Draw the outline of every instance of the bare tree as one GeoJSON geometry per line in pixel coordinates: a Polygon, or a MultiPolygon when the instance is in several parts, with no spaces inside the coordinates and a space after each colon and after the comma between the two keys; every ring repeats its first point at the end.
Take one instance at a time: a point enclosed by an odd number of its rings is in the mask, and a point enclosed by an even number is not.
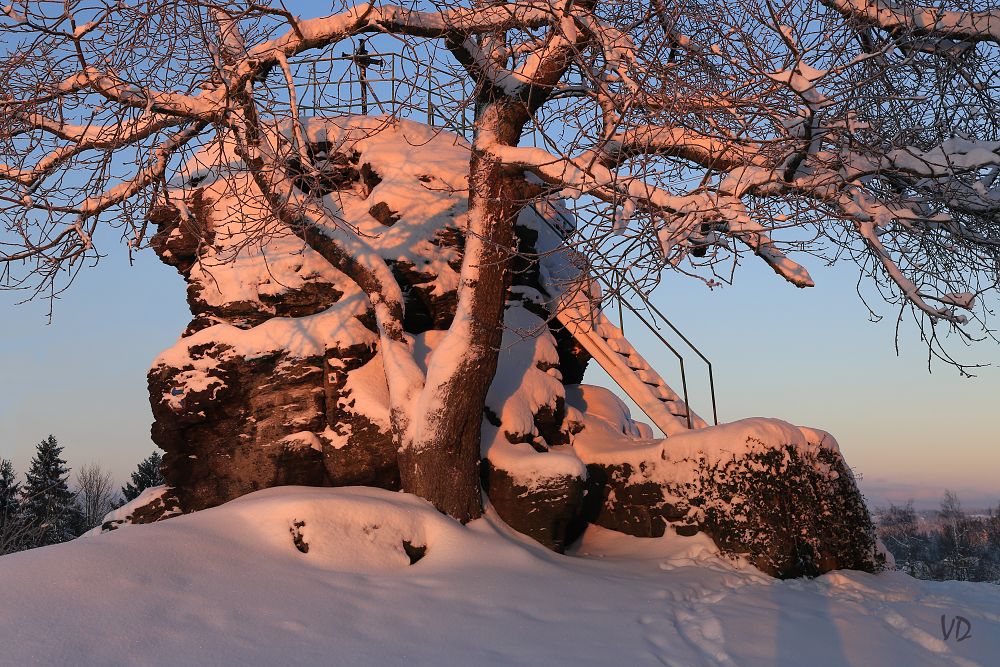
{"type": "Polygon", "coordinates": [[[114,481],[110,472],[104,469],[97,463],[91,463],[82,466],[77,472],[75,478],[77,489],[77,502],[81,511],[85,529],[89,529],[99,525],[104,516],[113,509],[119,500],[114,481]]]}
{"type": "Polygon", "coordinates": [[[951,0],[949,10],[884,0],[768,0],[421,2],[406,6],[367,2],[306,21],[275,3],[196,0],[43,3],[24,0],[4,6],[0,104],[0,198],[4,227],[0,250],[5,285],[53,294],[99,253],[94,241],[103,223],[119,227],[132,248],[143,247],[148,211],[190,151],[215,139],[233,144],[248,170],[275,217],[366,292],[378,328],[404,487],[463,521],[481,514],[477,468],[482,407],[496,365],[515,219],[523,206],[555,197],[570,197],[580,225],[565,241],[589,257],[592,272],[605,272],[621,297],[646,296],[667,269],[710,282],[728,281],[745,255],[757,256],[795,287],[814,284],[799,258],[852,259],[889,301],[911,309],[933,352],[946,355],[936,339],[942,327],[968,335],[974,321],[987,330],[985,294],[996,289],[1000,262],[1000,146],[997,72],[1000,12],[974,0],[951,0]],[[325,50],[364,34],[408,45],[427,41],[445,46],[438,57],[475,90],[466,102],[477,116],[469,163],[469,219],[455,321],[423,372],[403,331],[404,299],[392,273],[375,251],[288,172],[292,160],[312,174],[323,172],[304,145],[297,102],[307,83],[294,77],[288,59],[325,50]],[[272,131],[284,119],[290,132],[272,131]]]}

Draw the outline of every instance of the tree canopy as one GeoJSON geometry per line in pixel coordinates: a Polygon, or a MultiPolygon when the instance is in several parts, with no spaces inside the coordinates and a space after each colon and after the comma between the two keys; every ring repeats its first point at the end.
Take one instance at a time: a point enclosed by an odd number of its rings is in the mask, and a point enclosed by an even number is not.
{"type": "MultiPolygon", "coordinates": [[[[151,0],[129,4],[109,1],[53,3],[22,0],[3,7],[0,110],[0,261],[4,286],[54,293],[100,253],[96,240],[103,224],[117,228],[132,249],[146,245],[149,214],[194,151],[215,141],[231,145],[264,199],[284,226],[357,283],[370,300],[383,354],[405,485],[459,517],[478,515],[474,484],[480,408],[495,367],[514,220],[522,206],[555,198],[571,199],[579,223],[566,239],[622,298],[645,297],[669,270],[713,283],[729,281],[743,256],[756,256],[793,286],[810,287],[809,262],[851,259],[891,303],[910,309],[935,352],[940,323],[970,336],[989,332],[990,301],[1000,278],[1000,133],[998,129],[1000,11],[974,0],[924,5],[908,0],[795,0],[426,2],[338,4],[330,15],[300,19],[278,3],[151,0]],[[303,173],[319,178],[328,167],[311,152],[302,133],[300,100],[335,106],[338,88],[294,76],[296,59],[336,54],[347,42],[374,35],[388,46],[422,52],[469,87],[453,113],[475,112],[469,171],[470,210],[456,317],[447,343],[425,371],[419,369],[402,328],[404,301],[391,272],[366,241],[311,194],[303,173]],[[441,484],[440,474],[457,465],[464,484],[441,484]],[[415,463],[430,451],[443,457],[415,463]]],[[[416,83],[398,93],[403,98],[420,94],[416,83]]]]}

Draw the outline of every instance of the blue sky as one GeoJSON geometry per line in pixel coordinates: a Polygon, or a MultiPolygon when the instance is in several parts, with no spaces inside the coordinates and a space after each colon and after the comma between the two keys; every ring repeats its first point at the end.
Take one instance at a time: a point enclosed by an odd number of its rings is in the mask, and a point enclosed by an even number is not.
{"type": "MultiPolygon", "coordinates": [[[[873,501],[917,499],[919,505],[934,506],[946,487],[957,491],[968,506],[996,505],[1000,498],[1000,368],[983,368],[975,379],[964,379],[948,366],[936,365],[932,374],[926,372],[925,353],[913,329],[904,326],[901,357],[894,354],[892,321],[872,324],[854,290],[855,276],[848,264],[833,270],[809,265],[819,285],[809,291],[792,288],[754,261],[737,274],[737,285],[712,291],[683,277],[668,277],[656,295],[656,302],[714,362],[721,420],[726,421],[749,416],[771,416],[828,430],[837,437],[850,465],[863,476],[862,486],[873,501]]],[[[11,458],[22,473],[37,442],[52,432],[59,439],[72,466],[98,460],[122,481],[138,461],[152,451],[145,373],[154,356],[175,341],[188,320],[183,283],[173,269],[160,264],[150,250],[141,253],[131,268],[124,251],[117,247],[98,267],[86,270],[55,306],[53,324],[46,324],[47,303],[16,305],[13,293],[0,293],[3,326],[0,330],[0,456],[11,458]]],[[[671,383],[678,383],[675,363],[653,338],[626,322],[626,334],[671,383]]],[[[703,372],[691,364],[692,402],[703,415],[711,414],[703,372]]],[[[1000,348],[995,344],[981,344],[960,352],[963,358],[1000,366],[1000,348]]],[[[107,233],[104,248],[114,246],[113,234],[107,233]]],[[[591,381],[604,382],[599,373],[591,373],[591,381]]]]}

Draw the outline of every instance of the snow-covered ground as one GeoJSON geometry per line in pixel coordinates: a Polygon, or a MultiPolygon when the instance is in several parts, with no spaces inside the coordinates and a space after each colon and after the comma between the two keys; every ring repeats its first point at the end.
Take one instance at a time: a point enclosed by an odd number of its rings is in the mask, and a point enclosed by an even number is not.
{"type": "Polygon", "coordinates": [[[596,665],[730,666],[734,665],[989,666],[1000,664],[1000,587],[985,584],[921,582],[900,574],[833,573],[810,581],[776,581],[745,565],[721,559],[706,537],[639,539],[592,527],[569,556],[557,555],[511,533],[492,516],[462,528],[415,497],[368,488],[328,489],[284,487],[265,490],[216,508],[154,524],[134,526],[64,544],[0,557],[0,663],[14,665],[596,665]],[[942,638],[941,617],[963,616],[972,625],[970,638],[942,638]],[[306,554],[296,547],[295,532],[308,547],[306,554]],[[423,545],[427,554],[410,565],[423,545]]]}

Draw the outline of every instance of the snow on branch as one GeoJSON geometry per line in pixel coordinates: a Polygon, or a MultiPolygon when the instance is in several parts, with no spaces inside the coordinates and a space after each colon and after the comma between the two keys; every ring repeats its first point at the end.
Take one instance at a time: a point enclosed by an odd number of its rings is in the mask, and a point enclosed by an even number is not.
{"type": "Polygon", "coordinates": [[[996,9],[981,11],[951,11],[941,8],[903,4],[889,0],[821,0],[823,4],[836,10],[846,17],[856,19],[878,28],[889,31],[899,31],[924,36],[968,42],[990,41],[1000,44],[1000,10],[996,9]]]}
{"type": "Polygon", "coordinates": [[[678,246],[688,245],[690,237],[698,232],[698,228],[707,221],[723,222],[722,231],[744,242],[780,276],[797,287],[811,287],[814,282],[805,268],[790,259],[776,247],[759,222],[753,220],[738,198],[698,191],[677,196],[642,179],[617,174],[599,162],[595,153],[574,158],[562,158],[536,148],[512,148],[494,144],[490,147],[506,165],[529,171],[548,184],[580,193],[586,193],[612,203],[626,202],[626,206],[653,212],[665,221],[658,231],[663,256],[670,256],[678,246]]]}
{"type": "MultiPolygon", "coordinates": [[[[448,82],[463,90],[454,108],[476,113],[469,177],[490,173],[490,181],[470,186],[470,202],[481,195],[515,217],[520,206],[554,194],[574,197],[593,219],[591,248],[632,254],[623,271],[645,271],[654,283],[666,267],[710,281],[729,278],[723,264],[745,245],[792,285],[809,286],[813,281],[798,259],[812,254],[834,262],[846,246],[853,257],[877,258],[882,270],[877,277],[930,317],[959,322],[954,312],[996,287],[1000,236],[1000,106],[993,74],[999,64],[997,11],[947,10],[890,0],[794,0],[780,4],[733,0],[722,13],[711,3],[602,3],[537,0],[480,3],[358,4],[326,16],[302,19],[268,3],[239,4],[184,0],[156,12],[130,5],[48,10],[46,3],[12,3],[0,18],[0,31],[14,36],[0,72],[9,83],[0,94],[0,205],[5,234],[0,260],[33,259],[52,267],[88,248],[98,216],[119,211],[138,230],[161,185],[186,158],[185,150],[230,133],[240,137],[273,205],[327,247],[326,255],[387,304],[379,323],[388,340],[406,344],[398,333],[399,301],[381,264],[342,229],[310,200],[284,172],[292,159],[313,179],[323,170],[298,119],[311,106],[343,109],[352,102],[297,73],[305,54],[328,54],[337,43],[362,36],[373,42],[426,46],[448,82]],[[276,122],[289,130],[281,147],[255,148],[276,122]],[[523,182],[525,171],[541,182],[523,182]]],[[[429,108],[422,84],[409,83],[405,109],[429,108]]]]}
{"type": "Polygon", "coordinates": [[[691,129],[654,125],[642,125],[627,129],[608,138],[600,147],[603,162],[608,166],[642,155],[665,155],[683,158],[706,168],[721,171],[728,171],[742,165],[755,163],[758,159],[758,151],[752,145],[723,137],[704,134],[691,129]]]}

